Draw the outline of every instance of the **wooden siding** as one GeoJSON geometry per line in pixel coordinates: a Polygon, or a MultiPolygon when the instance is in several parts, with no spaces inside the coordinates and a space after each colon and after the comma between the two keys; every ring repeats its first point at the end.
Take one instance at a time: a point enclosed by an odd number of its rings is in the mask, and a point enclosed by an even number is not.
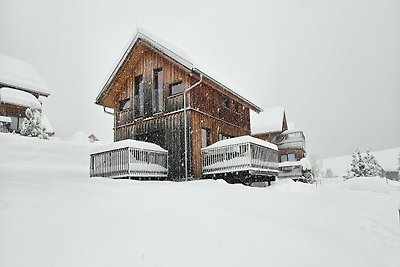
{"type": "MultiPolygon", "coordinates": [[[[134,123],[115,128],[115,141],[131,138],[137,140],[155,143],[168,151],[168,180],[180,180],[184,178],[185,171],[184,160],[184,119],[183,112],[176,112],[176,113],[160,116],[150,119],[140,119],[135,121],[134,123]]],[[[189,162],[189,170],[191,170],[191,165],[190,163],[191,153],[188,154],[189,162]]]]}
{"type": "Polygon", "coordinates": [[[201,152],[202,140],[201,129],[204,128],[209,129],[211,133],[211,143],[219,142],[219,135],[220,133],[234,137],[236,137],[250,134],[250,130],[245,128],[236,126],[234,123],[228,123],[228,122],[194,110],[190,112],[192,113],[191,120],[192,118],[190,133],[191,131],[192,144],[194,175],[195,179],[201,177],[201,152]]]}
{"type": "MultiPolygon", "coordinates": [[[[139,42],[136,48],[132,50],[127,59],[118,72],[107,94],[102,100],[102,105],[113,108],[115,113],[114,130],[114,139],[117,141],[130,138],[155,143],[168,150],[169,173],[168,179],[178,180],[183,179],[185,174],[184,155],[185,148],[184,127],[183,97],[182,93],[170,97],[170,85],[182,81],[183,87],[187,88],[198,81],[200,77],[172,61],[165,56],[139,42]],[[154,70],[163,69],[163,92],[164,110],[154,114],[153,110],[154,70]],[[140,116],[134,112],[135,84],[135,78],[138,74],[143,76],[143,83],[144,115],[140,116]],[[132,99],[131,108],[122,112],[119,110],[120,102],[127,99],[132,99]]],[[[250,115],[249,106],[240,99],[209,80],[203,78],[203,82],[188,93],[188,162],[189,176],[201,177],[201,128],[210,129],[212,143],[218,141],[219,133],[234,137],[250,134],[250,115]],[[228,107],[223,107],[221,95],[228,97],[228,107]]]]}
{"type": "Polygon", "coordinates": [[[18,106],[2,103],[0,105],[0,115],[3,116],[12,116],[25,117],[25,112],[27,108],[25,107],[18,106]]]}

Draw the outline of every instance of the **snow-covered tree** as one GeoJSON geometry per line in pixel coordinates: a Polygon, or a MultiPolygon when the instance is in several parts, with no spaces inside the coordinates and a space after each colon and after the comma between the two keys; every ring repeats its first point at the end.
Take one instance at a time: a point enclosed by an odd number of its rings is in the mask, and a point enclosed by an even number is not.
{"type": "Polygon", "coordinates": [[[380,165],[378,163],[375,158],[370,152],[368,149],[365,156],[363,156],[359,150],[357,150],[352,154],[352,158],[351,167],[346,177],[344,178],[361,177],[368,177],[379,176],[383,177],[384,175],[384,171],[380,165]]]}
{"type": "Polygon", "coordinates": [[[328,168],[327,167],[325,174],[323,176],[326,178],[330,178],[335,177],[334,173],[333,173],[332,169],[328,168]]]}
{"type": "Polygon", "coordinates": [[[32,108],[27,108],[25,112],[26,117],[23,122],[22,125],[21,130],[21,134],[26,136],[37,137],[41,139],[49,139],[48,135],[45,133],[45,129],[42,125],[41,120],[41,111],[36,108],[30,107],[32,108]]]}

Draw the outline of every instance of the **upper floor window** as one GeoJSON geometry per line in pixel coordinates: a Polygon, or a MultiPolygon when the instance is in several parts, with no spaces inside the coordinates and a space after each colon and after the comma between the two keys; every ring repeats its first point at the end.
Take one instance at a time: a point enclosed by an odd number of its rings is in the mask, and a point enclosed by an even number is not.
{"type": "Polygon", "coordinates": [[[180,82],[175,83],[170,85],[170,96],[171,96],[182,93],[184,90],[183,84],[181,80],[180,82]]]}
{"type": "Polygon", "coordinates": [[[222,106],[226,108],[229,108],[229,98],[227,96],[223,95],[221,95],[222,106]]]}
{"type": "Polygon", "coordinates": [[[236,113],[240,113],[240,111],[242,108],[241,104],[236,102],[234,102],[234,110],[236,113]]]}
{"type": "Polygon", "coordinates": [[[153,111],[156,112],[160,112],[164,110],[163,91],[163,70],[161,69],[155,69],[153,75],[154,82],[153,99],[153,111]]]}
{"type": "Polygon", "coordinates": [[[143,76],[141,75],[135,77],[135,86],[134,99],[135,117],[143,116],[144,114],[144,93],[143,76]]]}
{"type": "Polygon", "coordinates": [[[131,107],[131,99],[129,98],[124,100],[123,100],[119,102],[120,106],[119,107],[119,111],[125,111],[130,109],[131,107]]]}

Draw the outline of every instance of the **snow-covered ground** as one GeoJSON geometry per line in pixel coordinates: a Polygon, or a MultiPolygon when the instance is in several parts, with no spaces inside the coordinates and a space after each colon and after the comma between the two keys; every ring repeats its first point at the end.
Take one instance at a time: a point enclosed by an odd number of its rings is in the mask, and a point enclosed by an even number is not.
{"type": "Polygon", "coordinates": [[[166,182],[145,182],[89,178],[89,151],[97,145],[78,141],[78,135],[69,140],[54,139],[49,141],[0,133],[0,266],[341,266],[400,266],[400,223],[399,219],[400,195],[400,183],[374,178],[357,178],[344,182],[340,179],[323,179],[319,186],[284,181],[267,188],[255,188],[209,180],[184,183],[166,182]]]}

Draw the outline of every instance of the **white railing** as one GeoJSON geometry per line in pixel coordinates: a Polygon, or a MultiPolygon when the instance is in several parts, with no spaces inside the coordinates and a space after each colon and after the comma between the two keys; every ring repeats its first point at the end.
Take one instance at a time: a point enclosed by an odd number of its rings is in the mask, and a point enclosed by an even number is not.
{"type": "Polygon", "coordinates": [[[167,177],[168,171],[168,167],[167,152],[155,151],[130,147],[127,147],[91,154],[90,165],[90,177],[130,178],[151,177],[167,177]]]}
{"type": "Polygon", "coordinates": [[[251,143],[241,143],[224,146],[209,148],[202,148],[202,171],[203,175],[245,171],[253,171],[259,173],[271,172],[278,173],[278,160],[277,151],[266,147],[251,143]]]}

